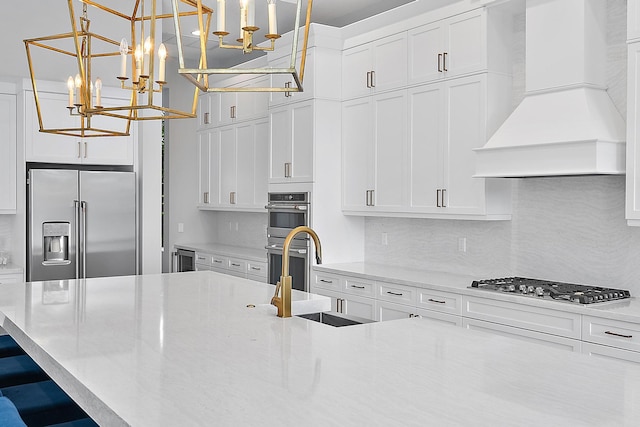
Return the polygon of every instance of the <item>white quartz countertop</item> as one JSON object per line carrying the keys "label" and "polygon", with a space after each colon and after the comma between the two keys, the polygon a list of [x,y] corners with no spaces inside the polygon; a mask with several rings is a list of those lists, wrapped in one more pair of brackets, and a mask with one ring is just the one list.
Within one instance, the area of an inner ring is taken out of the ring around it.
{"label": "white quartz countertop", "polygon": [[638,297],[608,302],[589,304],[580,304],[505,293],[495,292],[470,288],[471,283],[475,280],[488,278],[446,272],[412,269],[360,262],[345,263],[314,265],[313,270],[336,274],[344,274],[374,281],[389,281],[410,286],[432,289],[464,295],[493,299],[587,315],[637,323],[640,323],[640,301]]}
{"label": "white quartz countertop", "polygon": [[[417,426],[434,425],[603,426],[640,425],[640,367],[566,352],[482,332],[436,324],[417,318],[336,328],[299,318],[280,319],[268,303],[274,286],[210,272],[193,272],[10,285],[0,287],[0,323],[100,425],[163,426]],[[295,292],[298,307],[327,303],[328,299]]]}
{"label": "white quartz countertop", "polygon": [[23,274],[23,268],[14,264],[7,264],[5,265],[0,265],[0,275],[3,274]]}
{"label": "white quartz countertop", "polygon": [[175,247],[199,252],[215,254],[215,253],[228,255],[229,256],[234,256],[258,262],[267,262],[267,255],[266,250],[262,249],[250,248],[237,246],[216,244],[217,243],[182,243],[178,244],[175,244]]}

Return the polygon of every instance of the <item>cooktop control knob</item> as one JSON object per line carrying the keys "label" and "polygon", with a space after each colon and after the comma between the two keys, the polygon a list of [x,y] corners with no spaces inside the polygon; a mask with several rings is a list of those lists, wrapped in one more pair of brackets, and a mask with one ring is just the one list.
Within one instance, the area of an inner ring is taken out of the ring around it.
{"label": "cooktop control knob", "polygon": [[535,288],[535,294],[540,297],[544,296],[544,289],[541,287],[539,286]]}
{"label": "cooktop control knob", "polygon": [[528,293],[527,292],[527,286],[523,284],[519,285],[519,291],[524,294]]}
{"label": "cooktop control knob", "polygon": [[510,283],[507,287],[507,292],[515,292],[515,285],[511,284]]}
{"label": "cooktop control knob", "polygon": [[527,289],[527,292],[533,294],[535,290],[534,286],[530,285],[529,285]]}

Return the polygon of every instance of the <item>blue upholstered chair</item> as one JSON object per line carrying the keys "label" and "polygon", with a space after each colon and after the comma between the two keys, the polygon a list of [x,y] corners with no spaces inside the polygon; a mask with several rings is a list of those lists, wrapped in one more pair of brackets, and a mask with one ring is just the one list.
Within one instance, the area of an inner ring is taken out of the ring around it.
{"label": "blue upholstered chair", "polygon": [[0,358],[0,389],[6,387],[35,382],[43,381],[49,379],[48,375],[27,355],[19,355]]}
{"label": "blue upholstered chair", "polygon": [[0,335],[0,358],[9,356],[13,356],[23,354],[25,353],[22,349],[15,341],[11,336],[7,335]]}

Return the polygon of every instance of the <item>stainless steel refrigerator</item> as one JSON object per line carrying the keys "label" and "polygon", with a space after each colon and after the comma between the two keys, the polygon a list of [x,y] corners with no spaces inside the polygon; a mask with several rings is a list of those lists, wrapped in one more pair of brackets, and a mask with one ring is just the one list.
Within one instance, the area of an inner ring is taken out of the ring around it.
{"label": "stainless steel refrigerator", "polygon": [[29,169],[28,174],[28,238],[27,281],[33,281],[130,275],[137,273],[136,199],[134,172],[54,169]]}

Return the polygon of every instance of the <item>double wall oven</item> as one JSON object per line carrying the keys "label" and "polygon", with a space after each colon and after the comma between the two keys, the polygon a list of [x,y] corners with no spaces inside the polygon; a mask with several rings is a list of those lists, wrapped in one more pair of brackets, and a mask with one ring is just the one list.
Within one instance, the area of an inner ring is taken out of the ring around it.
{"label": "double wall oven", "polygon": [[[267,237],[268,273],[270,283],[275,285],[280,278],[282,267],[283,245],[286,237],[293,228],[300,226],[309,226],[310,204],[309,193],[305,192],[297,193],[269,193],[267,209],[268,215]],[[309,255],[309,235],[300,232],[291,242],[289,248],[289,273],[292,277],[292,287],[297,290],[308,291],[310,270]]]}

